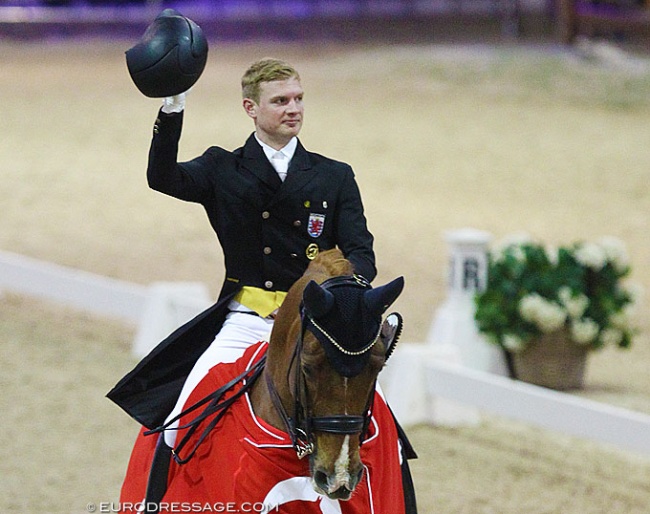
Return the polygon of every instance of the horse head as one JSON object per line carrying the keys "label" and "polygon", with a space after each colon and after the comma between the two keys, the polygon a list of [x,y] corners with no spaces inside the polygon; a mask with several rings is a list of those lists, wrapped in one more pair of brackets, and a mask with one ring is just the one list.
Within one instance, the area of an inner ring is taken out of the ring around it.
{"label": "horse head", "polygon": [[320,285],[313,281],[307,284],[303,295],[301,351],[297,352],[299,371],[295,375],[294,388],[298,401],[302,406],[307,439],[311,441],[310,469],[315,490],[333,499],[348,500],[363,474],[363,466],[360,456],[360,447],[368,430],[377,377],[390,351],[395,337],[384,338],[390,327],[390,319],[382,324],[382,315],[401,293],[404,281],[400,278],[375,289],[358,276],[330,278]]}
{"label": "horse head", "polygon": [[251,395],[256,413],[275,426],[287,430],[299,459],[308,456],[312,484],[316,492],[332,499],[348,500],[363,474],[360,449],[369,427],[377,377],[401,330],[401,317],[395,313],[382,322],[383,314],[402,292],[404,281],[401,277],[374,290],[366,280],[353,274],[351,265],[336,249],[319,255],[310,265],[306,273],[290,290],[277,316],[271,337],[264,374],[266,385],[256,384]]}

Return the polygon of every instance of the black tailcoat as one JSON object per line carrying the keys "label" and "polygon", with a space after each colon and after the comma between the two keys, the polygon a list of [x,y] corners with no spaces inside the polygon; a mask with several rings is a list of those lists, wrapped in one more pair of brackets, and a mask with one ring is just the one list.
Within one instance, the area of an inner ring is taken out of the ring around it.
{"label": "black tailcoat", "polygon": [[316,247],[321,251],[338,247],[352,263],[356,272],[371,281],[376,275],[372,236],[368,230],[359,191],[351,166],[308,151],[298,142],[286,179],[282,182],[252,134],[243,146],[232,152],[219,147],[211,147],[202,155],[186,163],[176,163],[183,113],[169,115],[159,112],[150,149],[147,177],[151,188],[179,199],[202,204],[223,249],[226,274],[217,303],[178,329],[162,342],[109,392],[108,396],[142,424],[150,428],[161,423],[173,407],[187,375],[198,358],[210,344],[222,326],[230,299],[245,285],[272,291],[286,291],[304,272]]}

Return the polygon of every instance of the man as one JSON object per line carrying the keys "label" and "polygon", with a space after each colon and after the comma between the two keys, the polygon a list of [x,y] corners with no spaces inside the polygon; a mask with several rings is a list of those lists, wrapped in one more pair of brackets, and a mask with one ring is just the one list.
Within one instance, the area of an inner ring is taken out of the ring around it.
{"label": "man", "polygon": [[[217,303],[169,336],[107,395],[147,428],[154,428],[166,421],[171,422],[181,411],[193,389],[216,363],[236,361],[248,346],[268,337],[273,324],[274,315],[292,284],[302,275],[309,263],[320,251],[338,247],[352,264],[356,273],[371,281],[376,274],[373,238],[367,228],[361,197],[350,166],[305,150],[298,138],[304,116],[303,91],[298,73],[291,65],[276,59],[264,59],[251,65],[242,78],[243,109],[254,122],[255,130],[242,147],[232,152],[219,147],[212,147],[190,162],[177,163],[177,154],[185,103],[185,94],[165,99],[154,128],[147,173],[149,187],[179,199],[202,204],[223,249],[226,275]],[[164,430],[164,439],[159,441],[149,480],[147,499],[160,500],[164,492],[171,449],[175,444],[176,430]],[[415,456],[405,436],[400,436],[406,513],[416,513],[415,500],[406,458]]]}
{"label": "man", "polygon": [[149,187],[179,199],[202,204],[223,249],[226,275],[217,303],[166,339],[108,394],[111,398],[145,426],[152,428],[165,419],[174,405],[181,406],[192,389],[215,363],[235,361],[247,346],[267,337],[272,327],[274,314],[289,288],[304,272],[310,260],[323,250],[338,247],[352,263],[356,272],[371,281],[376,274],[373,237],[368,230],[359,191],[351,166],[305,150],[298,138],[304,115],[303,93],[299,73],[288,63],[275,59],[263,59],[251,65],[242,78],[243,109],[254,122],[255,130],[242,147],[232,152],[216,146],[189,162],[177,163],[177,157],[186,94],[165,98],[154,127],[147,172]]}

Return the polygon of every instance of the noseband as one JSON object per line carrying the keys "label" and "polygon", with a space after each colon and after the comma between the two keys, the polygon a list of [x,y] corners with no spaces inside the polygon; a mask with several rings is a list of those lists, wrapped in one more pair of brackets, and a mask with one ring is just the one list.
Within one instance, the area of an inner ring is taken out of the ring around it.
{"label": "noseband", "polygon": [[[375,384],[366,404],[363,415],[338,414],[327,416],[313,416],[305,375],[300,365],[305,334],[308,329],[323,345],[325,341],[347,357],[361,357],[372,349],[379,339],[381,331],[381,322],[375,336],[359,350],[349,350],[338,342],[307,313],[303,305],[300,311],[302,326],[301,334],[295,346],[288,373],[294,372],[294,410],[292,418],[287,414],[276,388],[269,374],[265,374],[267,386],[275,408],[283,421],[299,460],[314,452],[314,431],[343,435],[352,435],[359,434],[361,444],[367,432],[372,414],[372,405],[374,397]],[[356,275],[332,278],[322,283],[321,288],[329,290],[339,287],[371,288],[370,284],[362,277]]]}
{"label": "noseband", "polygon": [[[302,356],[304,336],[308,329],[323,345],[328,345],[347,359],[363,358],[372,349],[379,339],[388,340],[385,358],[390,356],[401,331],[401,317],[396,312],[388,316],[387,320],[396,315],[395,323],[391,334],[382,333],[382,324],[374,337],[360,349],[354,350],[348,349],[333,337],[307,313],[303,305],[300,310],[302,330],[294,349],[287,373],[288,381],[292,370],[295,374],[294,387],[294,410],[292,418],[287,414],[274,384],[268,373],[263,373],[266,361],[266,355],[241,374],[194,404],[161,426],[145,432],[145,436],[170,429],[187,431],[171,453],[178,464],[184,464],[192,458],[201,444],[231,406],[238,398],[247,393],[260,375],[266,375],[266,383],[274,406],[284,423],[288,434],[299,459],[314,452],[314,431],[336,434],[351,435],[358,434],[362,444],[368,429],[372,413],[375,385],[373,386],[362,415],[353,415],[341,414],[326,416],[313,416],[305,376],[300,364]],[[371,289],[370,284],[363,278],[355,275],[331,278],[321,284],[321,288],[330,290],[339,287],[352,287],[366,289]],[[205,421],[207,424],[190,450],[181,457],[181,452]],[[175,428],[171,428],[173,424],[204,406],[206,408],[192,420]]]}

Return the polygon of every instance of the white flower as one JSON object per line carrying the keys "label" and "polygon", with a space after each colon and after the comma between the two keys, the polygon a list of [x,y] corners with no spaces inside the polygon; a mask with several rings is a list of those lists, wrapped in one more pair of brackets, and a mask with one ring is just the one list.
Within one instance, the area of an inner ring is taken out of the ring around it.
{"label": "white flower", "polygon": [[520,302],[518,308],[520,314],[524,320],[529,322],[534,323],[537,318],[541,303],[543,302],[543,298],[537,294],[534,293],[523,297]]}
{"label": "white flower", "polygon": [[559,260],[559,249],[556,247],[547,247],[545,250],[546,255],[550,263],[554,266],[558,264]]}
{"label": "white flower", "polygon": [[604,249],[600,245],[593,243],[582,243],[575,251],[574,256],[579,263],[596,271],[600,271],[607,263],[607,257]]}
{"label": "white flower", "polygon": [[570,300],[573,295],[572,289],[566,286],[562,286],[558,291],[558,296],[563,305],[564,305]]}
{"label": "white flower", "polygon": [[517,261],[521,262],[525,262],[526,260],[526,255],[522,247],[518,246],[514,247],[512,247],[511,252],[513,256]]}
{"label": "white flower", "polygon": [[607,259],[613,266],[616,271],[622,272],[628,269],[630,263],[628,254],[624,243],[620,239],[611,236],[602,238],[598,241],[605,254]]}
{"label": "white flower", "polygon": [[609,345],[616,346],[622,341],[623,337],[623,333],[621,330],[614,328],[609,328],[602,331],[600,335],[600,339],[604,345]]}
{"label": "white flower", "polygon": [[598,324],[594,321],[586,317],[585,319],[572,321],[570,328],[572,338],[577,344],[586,345],[593,341],[598,334],[599,330]]}
{"label": "white flower", "polygon": [[583,294],[574,295],[569,287],[563,286],[558,292],[558,296],[562,304],[568,312],[570,318],[574,319],[579,318],[584,314],[589,304],[589,298]]}
{"label": "white flower", "polygon": [[508,350],[512,352],[519,352],[525,349],[526,345],[524,341],[519,337],[511,334],[508,334],[503,337],[502,345]]}
{"label": "white flower", "polygon": [[519,311],[523,319],[535,324],[543,333],[552,332],[562,327],[566,319],[567,313],[562,307],[555,303],[546,299],[535,293],[522,297],[519,306]]}
{"label": "white flower", "polygon": [[577,296],[570,299],[565,305],[565,307],[570,317],[575,319],[579,318],[583,315],[587,308],[589,304],[589,300],[587,296],[583,294]]}
{"label": "white flower", "polygon": [[626,288],[626,292],[630,295],[632,305],[638,305],[644,302],[645,291],[642,285],[638,283],[633,283]]}
{"label": "white flower", "polygon": [[537,325],[544,333],[552,332],[562,327],[566,320],[566,313],[559,305],[549,302],[540,314],[537,320]]}

